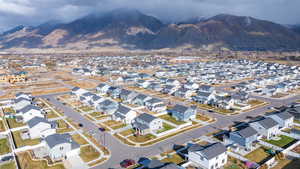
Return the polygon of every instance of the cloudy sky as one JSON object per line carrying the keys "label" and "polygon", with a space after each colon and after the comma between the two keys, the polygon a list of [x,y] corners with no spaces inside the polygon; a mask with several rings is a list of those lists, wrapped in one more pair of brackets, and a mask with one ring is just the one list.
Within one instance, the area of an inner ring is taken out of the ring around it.
{"label": "cloudy sky", "polygon": [[18,25],[35,25],[52,20],[61,20],[66,22],[86,15],[93,12],[101,12],[118,8],[135,8],[147,14],[155,16],[165,20],[170,20],[174,21],[199,16],[210,16],[222,13],[256,17],[261,19],[265,19],[284,24],[293,24],[300,23],[300,9],[300,0],[0,0],[0,32]]}

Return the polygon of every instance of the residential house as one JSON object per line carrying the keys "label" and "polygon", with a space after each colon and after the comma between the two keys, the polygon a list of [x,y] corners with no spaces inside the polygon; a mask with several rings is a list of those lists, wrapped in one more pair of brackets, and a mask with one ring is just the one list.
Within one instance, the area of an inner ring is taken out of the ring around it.
{"label": "residential house", "polygon": [[187,120],[195,119],[196,118],[197,108],[194,106],[189,107],[177,104],[171,109],[170,108],[170,112],[172,116],[173,117],[177,120],[182,121],[189,121]]}
{"label": "residential house", "polygon": [[191,98],[194,93],[194,91],[186,88],[181,88],[179,89],[173,93],[173,95],[179,97],[183,98],[187,98],[187,99]]}
{"label": "residential house", "polygon": [[215,89],[214,87],[207,85],[200,85],[198,89],[199,93],[200,92],[212,93]]}
{"label": "residential house", "polygon": [[16,116],[20,117],[22,122],[26,123],[27,122],[33,118],[35,117],[39,117],[44,118],[44,115],[42,111],[39,107],[33,105],[29,105],[23,108],[18,111],[17,112]]}
{"label": "residential house", "polygon": [[140,106],[144,106],[146,102],[146,101],[151,99],[152,98],[144,94],[139,94],[134,98],[132,99],[131,104],[139,105]]}
{"label": "residential house", "polygon": [[181,84],[178,80],[174,79],[167,79],[166,83],[167,85],[171,85],[179,87]]}
{"label": "residential house", "polygon": [[145,113],[142,114],[136,117],[133,121],[132,125],[135,130],[136,130],[137,134],[145,135],[146,134],[151,133],[160,129],[163,127],[163,124],[161,119],[149,114]]}
{"label": "residential house", "polygon": [[195,90],[199,88],[199,84],[191,82],[186,83],[184,84],[184,88],[190,89],[191,90]]}
{"label": "residential house", "polygon": [[150,99],[149,99],[145,101],[145,105],[150,111],[159,112],[165,111],[167,108],[166,104],[161,100],[157,98],[152,98]]}
{"label": "residential house", "polygon": [[29,128],[29,135],[31,139],[42,138],[44,138],[48,136],[56,133],[56,123],[54,122],[50,122],[44,118],[39,117],[35,117],[31,119],[27,122],[27,124]]}
{"label": "residential house", "polygon": [[238,144],[239,146],[243,147],[248,150],[252,149],[253,146],[252,146],[255,141],[257,141],[258,134],[256,130],[253,128],[249,126],[245,127],[241,128],[243,129],[239,129],[235,131],[231,131],[229,134],[229,138],[234,144]]}
{"label": "residential house", "polygon": [[137,115],[135,111],[129,108],[122,105],[119,105],[118,109],[115,111],[112,117],[112,119],[117,121],[121,121],[126,124],[131,124],[133,120]]}
{"label": "residential house", "polygon": [[173,163],[165,163],[155,159],[151,160],[147,160],[144,162],[142,162],[142,167],[139,167],[139,169],[184,169],[184,167],[182,167]]}
{"label": "residential house", "polygon": [[164,88],[160,91],[164,94],[169,94],[170,95],[174,93],[174,91],[175,93],[178,88],[177,86],[171,85],[168,85],[164,86]]}
{"label": "residential house", "polygon": [[46,147],[45,147],[48,153],[47,155],[49,156],[51,160],[56,161],[62,160],[72,156],[79,155],[80,151],[80,145],[74,140],[72,138],[70,134],[53,134],[48,136],[42,141],[45,143]]}
{"label": "residential house", "polygon": [[98,94],[104,95],[108,93],[109,89],[111,86],[104,83],[100,83],[96,88],[96,91],[100,93]]}
{"label": "residential house", "polygon": [[22,109],[27,106],[32,104],[31,100],[28,99],[23,97],[18,97],[20,98],[14,99],[14,103],[13,106],[14,110],[18,111]]}
{"label": "residential house", "polygon": [[203,146],[198,144],[194,144],[189,147],[188,148],[188,160],[196,164],[200,167],[207,169],[218,169],[223,167],[227,162],[228,155],[227,154],[227,149],[222,143],[216,142],[218,143],[214,143]]}
{"label": "residential house", "polygon": [[269,117],[276,121],[278,123],[280,128],[291,128],[293,125],[294,118],[291,114],[286,111],[282,111],[284,112],[277,112],[268,116]]}
{"label": "residential house", "polygon": [[279,125],[276,121],[269,117],[264,118],[260,119],[259,119],[250,123],[250,126],[254,128],[259,134],[260,135],[266,137],[267,139],[271,139],[273,137],[278,135],[279,131]]}
{"label": "residential house", "polygon": [[104,112],[104,113],[112,115],[118,108],[118,103],[114,101],[108,100],[110,99],[105,99],[105,100],[101,102],[96,105],[96,110],[100,112]]}
{"label": "residential house", "polygon": [[119,95],[120,99],[124,102],[126,103],[130,103],[133,98],[134,100],[135,96],[139,95],[135,92],[124,89],[122,89]]}

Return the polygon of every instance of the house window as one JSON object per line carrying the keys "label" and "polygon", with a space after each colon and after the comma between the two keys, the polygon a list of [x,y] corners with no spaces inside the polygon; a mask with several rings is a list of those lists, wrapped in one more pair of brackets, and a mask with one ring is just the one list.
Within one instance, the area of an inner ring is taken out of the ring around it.
{"label": "house window", "polygon": [[214,169],[214,166],[211,166],[211,169]]}
{"label": "house window", "polygon": [[223,159],[222,161],[223,165],[225,163],[225,159]]}
{"label": "house window", "polygon": [[65,147],[60,147],[61,152],[64,148]]}

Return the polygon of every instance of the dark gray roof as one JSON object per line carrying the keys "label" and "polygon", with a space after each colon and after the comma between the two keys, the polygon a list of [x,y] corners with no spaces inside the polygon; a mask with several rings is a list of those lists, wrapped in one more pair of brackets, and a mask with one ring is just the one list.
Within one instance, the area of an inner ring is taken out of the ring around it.
{"label": "dark gray roof", "polygon": [[75,87],[71,90],[74,91],[78,91],[80,88],[79,87]]}
{"label": "dark gray roof", "polygon": [[209,144],[208,145],[202,146],[198,144],[195,144],[189,147],[188,150],[190,152],[195,152],[200,151],[205,157],[206,158],[209,160],[210,159],[212,159],[223,153],[227,151],[226,147],[221,143],[219,142],[215,143]]}
{"label": "dark gray roof", "polygon": [[34,110],[42,111],[41,110],[39,107],[32,105],[28,105],[26,106],[20,110],[18,111],[24,113],[25,113],[33,109]]}
{"label": "dark gray roof", "polygon": [[146,101],[146,102],[151,104],[155,103],[159,103],[163,101],[157,98],[152,98]]}
{"label": "dark gray roof", "polygon": [[257,121],[257,122],[265,128],[268,129],[273,127],[279,124],[276,122],[276,121],[269,117],[268,117],[266,118],[265,118],[261,120]]}
{"label": "dark gray roof", "polygon": [[289,113],[285,111],[286,112],[281,112],[276,114],[277,116],[283,120],[286,120],[292,118],[293,116]]}
{"label": "dark gray roof", "polygon": [[24,100],[30,102],[32,101],[28,99],[23,97],[19,97],[21,98],[14,99],[14,103],[16,103],[20,102]]}
{"label": "dark gray roof", "polygon": [[174,112],[174,111],[180,113],[184,113],[190,108],[182,105],[176,104],[172,109],[171,111]]}
{"label": "dark gray roof", "polygon": [[154,116],[146,113],[144,113],[140,115],[136,118],[138,118],[143,121],[149,123],[154,120],[158,118]]}
{"label": "dark gray roof", "polygon": [[131,109],[128,108],[122,105],[119,105],[119,106],[116,112],[120,113],[121,114],[126,115]]}
{"label": "dark gray roof", "polygon": [[150,162],[147,166],[147,168],[151,169],[155,169],[163,167],[163,166],[166,164],[158,160],[154,159],[150,161]]}
{"label": "dark gray roof", "polygon": [[148,96],[144,94],[139,94],[134,98],[137,99],[143,100],[147,98]]}
{"label": "dark gray roof", "polygon": [[49,147],[52,148],[57,145],[64,143],[69,143],[73,145],[71,145],[72,149],[74,149],[80,147],[80,145],[73,140],[70,134],[66,133],[67,134],[53,134],[46,137],[45,140]]}
{"label": "dark gray roof", "polygon": [[114,102],[108,99],[104,100],[104,101],[99,104],[103,106],[107,106],[113,104],[114,104]]}
{"label": "dark gray roof", "polygon": [[241,137],[246,138],[250,137],[257,134],[257,131],[251,127],[248,126],[248,127],[242,129],[237,131],[232,132],[235,133],[236,133],[240,135]]}
{"label": "dark gray roof", "polygon": [[43,123],[45,123],[52,124],[44,118],[39,117],[35,117],[33,118],[27,122],[28,126],[31,128],[38,124],[42,122]]}
{"label": "dark gray roof", "polygon": [[97,101],[97,100],[101,99],[101,97],[97,95],[94,95],[92,98],[93,101]]}

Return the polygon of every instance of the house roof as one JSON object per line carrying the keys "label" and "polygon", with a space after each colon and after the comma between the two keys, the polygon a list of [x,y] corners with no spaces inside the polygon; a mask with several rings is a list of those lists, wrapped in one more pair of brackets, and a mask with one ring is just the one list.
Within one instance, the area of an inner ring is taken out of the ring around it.
{"label": "house roof", "polygon": [[27,123],[29,127],[30,128],[31,128],[40,123],[45,123],[52,124],[44,118],[39,117],[35,117],[33,118],[27,122]]}
{"label": "house roof", "polygon": [[24,113],[25,113],[31,110],[34,110],[41,111],[39,107],[32,105],[28,105],[23,108],[18,111]]}
{"label": "house roof", "polygon": [[119,114],[125,115],[132,110],[122,105],[119,105],[119,106],[116,112],[121,113]]}
{"label": "house roof", "polygon": [[74,91],[78,91],[80,88],[79,87],[75,87],[71,90]]}
{"label": "house roof", "polygon": [[194,144],[188,148],[188,151],[191,152],[198,152],[198,150],[202,154],[209,160],[227,151],[227,149],[222,143],[218,142],[217,143],[207,144],[209,145],[202,146],[198,144]]}
{"label": "house roof", "polygon": [[236,133],[240,135],[241,137],[246,138],[250,137],[258,133],[257,132],[257,131],[251,127],[249,125],[248,127],[241,129],[237,131],[232,132],[235,133]]}
{"label": "house roof", "polygon": [[151,104],[155,103],[159,103],[163,101],[157,98],[152,98],[146,101],[146,102]]}
{"label": "house roof", "polygon": [[158,118],[154,116],[146,113],[144,113],[140,115],[136,118],[138,118],[143,121],[149,123],[154,120]]}
{"label": "house roof", "polygon": [[283,112],[281,112],[276,114],[274,114],[280,118],[280,119],[285,120],[292,118],[293,116],[289,113],[285,111]]}
{"label": "house roof", "polygon": [[265,128],[268,129],[273,127],[279,124],[276,122],[276,121],[269,117],[268,117],[266,118],[265,118],[261,120],[257,121],[257,122]]}
{"label": "house roof", "polygon": [[78,148],[81,146],[73,140],[70,134],[66,133],[67,134],[53,134],[46,137],[45,140],[49,147],[52,148],[57,145],[64,143],[70,143],[73,150],[74,149]]}

